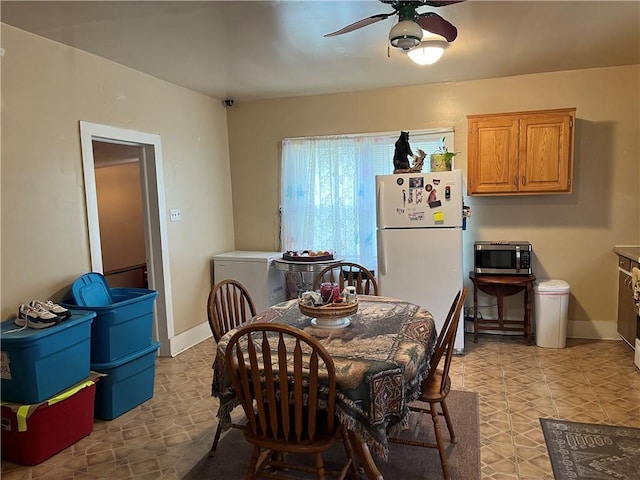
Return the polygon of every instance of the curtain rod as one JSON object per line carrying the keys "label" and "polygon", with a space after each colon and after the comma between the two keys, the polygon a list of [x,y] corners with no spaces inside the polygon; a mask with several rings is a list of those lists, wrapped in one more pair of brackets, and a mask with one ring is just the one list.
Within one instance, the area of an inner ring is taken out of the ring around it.
{"label": "curtain rod", "polygon": [[[286,137],[281,141],[293,140],[316,139],[348,138],[371,137],[399,135],[399,131],[388,131],[386,132],[375,132],[351,134],[343,134],[325,135],[313,136],[291,137]],[[454,131],[454,127],[443,127],[439,128],[429,129],[425,130],[409,131],[410,135],[414,134],[418,135],[423,134],[435,134],[450,133]],[[406,129],[401,131],[407,131]]]}

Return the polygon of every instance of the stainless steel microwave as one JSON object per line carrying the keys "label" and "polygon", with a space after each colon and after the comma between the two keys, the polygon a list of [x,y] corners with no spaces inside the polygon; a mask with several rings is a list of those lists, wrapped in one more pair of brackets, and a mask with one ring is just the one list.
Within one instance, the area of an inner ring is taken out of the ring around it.
{"label": "stainless steel microwave", "polygon": [[479,274],[525,275],[532,275],[531,261],[532,263],[532,246],[530,242],[516,241],[478,241],[474,243],[474,273]]}

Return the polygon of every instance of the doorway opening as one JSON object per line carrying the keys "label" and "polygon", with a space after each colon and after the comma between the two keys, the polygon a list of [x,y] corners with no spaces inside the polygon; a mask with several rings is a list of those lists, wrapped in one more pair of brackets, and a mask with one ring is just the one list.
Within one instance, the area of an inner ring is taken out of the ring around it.
{"label": "doorway opening", "polygon": [[96,161],[94,155],[94,143],[103,143],[128,147],[136,151],[139,170],[141,213],[144,235],[144,249],[146,272],[148,288],[159,292],[155,302],[154,315],[153,337],[161,343],[160,355],[172,356],[170,340],[174,335],[173,314],[169,265],[168,240],[165,213],[165,203],[161,143],[158,135],[80,121],[80,128],[88,228],[92,271],[104,273],[103,253],[96,181]]}
{"label": "doorway opening", "polygon": [[93,140],[93,149],[103,269],[103,273],[109,286],[148,289],[144,222],[142,196],[140,162],[140,147]]}

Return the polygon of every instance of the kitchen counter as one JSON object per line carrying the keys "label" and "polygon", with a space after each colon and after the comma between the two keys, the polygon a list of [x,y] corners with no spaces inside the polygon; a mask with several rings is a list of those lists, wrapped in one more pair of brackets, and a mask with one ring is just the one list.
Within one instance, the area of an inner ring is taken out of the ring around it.
{"label": "kitchen counter", "polygon": [[619,255],[627,258],[635,262],[640,263],[640,246],[614,246],[614,252]]}

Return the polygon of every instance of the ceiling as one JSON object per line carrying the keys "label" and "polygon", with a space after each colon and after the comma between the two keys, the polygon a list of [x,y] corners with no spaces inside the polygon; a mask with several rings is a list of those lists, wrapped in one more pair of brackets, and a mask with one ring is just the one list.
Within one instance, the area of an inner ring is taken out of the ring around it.
{"label": "ceiling", "polygon": [[77,48],[218,99],[232,99],[237,102],[257,99],[354,91],[409,85],[460,81],[564,70],[640,64],[640,1],[469,1],[438,8],[420,7],[418,13],[434,11],[458,27],[458,36],[437,64],[430,66],[417,66],[401,51],[388,47],[387,35],[397,16],[340,36],[326,38],[322,36],[370,15],[392,12],[391,6],[374,0],[330,1],[88,1],[3,1],[0,5],[0,18],[2,22]]}

